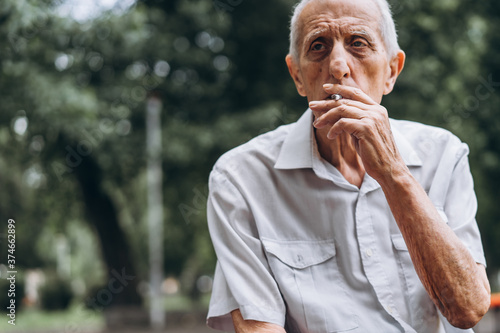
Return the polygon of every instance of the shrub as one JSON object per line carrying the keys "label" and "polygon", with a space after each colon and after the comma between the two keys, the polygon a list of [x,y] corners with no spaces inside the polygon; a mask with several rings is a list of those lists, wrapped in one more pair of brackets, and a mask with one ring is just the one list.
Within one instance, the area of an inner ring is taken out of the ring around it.
{"label": "shrub", "polygon": [[73,292],[72,292],[70,284],[66,281],[60,278],[47,278],[47,281],[43,287],[39,291],[41,303],[41,307],[46,310],[52,311],[55,310],[63,310],[68,308],[73,297]]}

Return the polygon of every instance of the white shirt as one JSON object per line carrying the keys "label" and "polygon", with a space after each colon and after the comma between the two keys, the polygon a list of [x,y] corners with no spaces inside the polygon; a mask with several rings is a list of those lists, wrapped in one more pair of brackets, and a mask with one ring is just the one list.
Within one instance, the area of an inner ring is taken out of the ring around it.
{"label": "white shirt", "polygon": [[[318,152],[312,125],[312,112],[308,109],[297,122],[262,135],[224,154],[215,165],[209,180],[208,225],[218,260],[207,323],[214,328],[233,332],[230,311],[239,308],[244,319],[268,322],[284,326],[288,333],[365,332],[413,332],[426,333],[463,331],[454,328],[441,316],[426,292],[415,271],[404,240],[391,212],[380,185],[366,173],[360,189],[349,183],[336,168],[321,158]],[[477,204],[468,163],[468,147],[453,135],[445,130],[412,122],[391,120],[391,128],[400,153],[413,175],[427,192],[443,219],[464,243],[477,263],[486,265],[479,232],[475,219]]]}

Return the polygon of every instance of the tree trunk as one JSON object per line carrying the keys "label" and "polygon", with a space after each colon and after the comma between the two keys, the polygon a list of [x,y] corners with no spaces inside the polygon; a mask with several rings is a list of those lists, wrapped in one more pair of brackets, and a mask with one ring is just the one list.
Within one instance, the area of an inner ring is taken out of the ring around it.
{"label": "tree trunk", "polygon": [[[103,292],[99,300],[99,293],[95,295],[98,306],[120,306],[141,305],[142,301],[137,289],[139,279],[134,268],[130,251],[126,236],[120,226],[116,209],[114,204],[110,197],[102,188],[102,171],[91,155],[81,159],[81,164],[72,169],[81,187],[88,221],[96,231],[100,242],[103,257],[108,269],[108,280],[104,288],[111,292]],[[113,296],[112,299],[108,304],[109,295]]]}

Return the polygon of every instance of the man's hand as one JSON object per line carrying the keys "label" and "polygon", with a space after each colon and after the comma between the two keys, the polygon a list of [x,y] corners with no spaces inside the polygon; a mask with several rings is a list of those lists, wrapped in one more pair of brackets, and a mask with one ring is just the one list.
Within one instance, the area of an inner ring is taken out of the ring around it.
{"label": "man's hand", "polygon": [[324,89],[327,94],[341,94],[344,98],[338,101],[332,100],[312,101],[309,106],[317,118],[313,125],[318,129],[329,128],[328,139],[333,140],[343,133],[350,134],[354,139],[357,152],[362,160],[366,172],[376,180],[380,180],[392,176],[398,169],[402,171],[408,170],[397,149],[391,130],[387,110],[377,103],[360,89],[341,85],[324,84]]}
{"label": "man's hand", "polygon": [[232,318],[236,333],[286,333],[283,327],[274,324],[264,322],[249,320],[244,320],[239,309],[238,309],[231,312]]}
{"label": "man's hand", "polygon": [[311,102],[310,106],[316,117],[314,126],[324,134],[328,129],[327,139],[333,140],[343,133],[350,134],[354,140],[356,150],[362,161],[366,172],[379,182],[407,246],[416,271],[421,281],[434,303],[453,326],[464,328],[473,327],[488,310],[490,298],[490,288],[484,267],[476,263],[468,250],[448,225],[444,223],[425,191],[412,175],[399,154],[391,131],[387,111],[359,89],[338,85],[325,85],[324,89],[327,94],[340,94],[345,98],[337,101],[329,100]]}

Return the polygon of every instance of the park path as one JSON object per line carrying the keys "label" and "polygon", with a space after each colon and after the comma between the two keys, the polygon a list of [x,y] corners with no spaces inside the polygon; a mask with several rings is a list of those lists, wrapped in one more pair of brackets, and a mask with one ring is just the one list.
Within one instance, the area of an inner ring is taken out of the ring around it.
{"label": "park path", "polygon": [[[160,332],[171,333],[214,333],[219,332],[217,333],[222,333],[221,331],[217,331],[209,328],[204,325],[195,325],[197,326],[178,328],[170,328],[168,327],[163,331]],[[156,333],[155,331],[144,329],[146,330],[142,330],[138,329],[139,330],[130,330],[122,331],[124,330],[117,331],[113,331],[95,332],[98,333]]]}
{"label": "park path", "polygon": [[[209,328],[201,321],[196,318],[192,318],[192,321],[184,320],[181,322],[170,322],[170,326],[167,322],[167,328],[160,333],[223,333],[223,332],[214,330]],[[491,309],[474,329],[475,333],[500,333],[500,309]],[[127,329],[97,331],[93,330],[78,330],[71,332],[60,331],[32,330],[28,331],[18,330],[3,332],[1,333],[155,333],[160,332],[147,329],[148,328],[134,328],[136,329],[126,328]]]}
{"label": "park path", "polygon": [[[204,325],[194,325],[196,326],[184,327],[168,327],[160,333],[216,333],[223,333],[221,331],[217,331],[209,328]],[[116,330],[94,331],[90,331],[78,330],[73,333],[159,333],[161,332],[147,329],[127,329],[125,330]],[[3,332],[1,333],[68,333],[63,330],[59,331],[55,331],[53,330],[49,331],[41,330],[31,330],[27,331],[19,330]]]}

